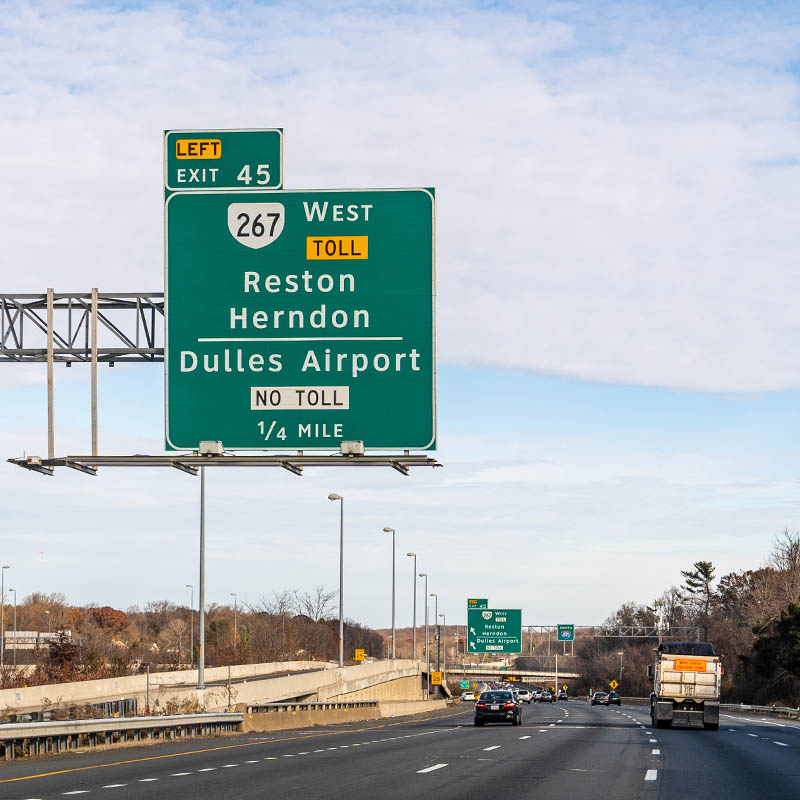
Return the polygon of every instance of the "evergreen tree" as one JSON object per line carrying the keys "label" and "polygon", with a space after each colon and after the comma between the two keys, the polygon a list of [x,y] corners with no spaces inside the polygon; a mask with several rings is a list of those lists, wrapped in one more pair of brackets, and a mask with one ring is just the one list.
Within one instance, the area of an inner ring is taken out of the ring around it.
{"label": "evergreen tree", "polygon": [[711,603],[713,595],[712,584],[714,579],[715,569],[710,561],[698,561],[693,564],[693,569],[680,571],[685,580],[682,589],[682,599],[699,609],[699,619],[700,625],[703,629],[703,639],[707,638],[708,625]]}

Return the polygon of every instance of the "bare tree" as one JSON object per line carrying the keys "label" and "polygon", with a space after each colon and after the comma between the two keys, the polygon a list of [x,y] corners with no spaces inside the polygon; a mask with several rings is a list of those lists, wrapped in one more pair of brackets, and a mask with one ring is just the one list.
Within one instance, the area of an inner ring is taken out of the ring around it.
{"label": "bare tree", "polygon": [[312,592],[303,592],[302,594],[295,590],[293,594],[295,606],[298,612],[308,617],[315,622],[330,618],[335,607],[334,601],[337,596],[337,591],[328,591],[324,585],[317,585]]}

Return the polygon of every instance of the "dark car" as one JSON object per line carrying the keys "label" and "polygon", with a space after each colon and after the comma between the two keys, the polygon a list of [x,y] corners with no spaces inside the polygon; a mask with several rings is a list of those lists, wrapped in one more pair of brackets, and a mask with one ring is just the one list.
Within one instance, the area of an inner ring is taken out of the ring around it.
{"label": "dark car", "polygon": [[552,703],[555,702],[555,699],[550,691],[544,690],[541,694],[538,702]]}
{"label": "dark car", "polygon": [[609,697],[608,693],[604,692],[595,692],[592,697],[591,702],[591,706],[598,705],[609,705]]}
{"label": "dark car", "polygon": [[608,692],[608,697],[607,704],[610,705],[612,704],[621,705],[620,699],[620,695],[614,691]]}
{"label": "dark car", "polygon": [[568,696],[567,691],[566,691],[562,689],[558,693],[557,699],[560,701],[568,701]]}
{"label": "dark car", "polygon": [[513,693],[508,690],[495,690],[482,693],[475,705],[475,715],[474,722],[475,726],[481,726],[489,722],[508,722],[516,726],[521,725],[521,706],[515,699]]}

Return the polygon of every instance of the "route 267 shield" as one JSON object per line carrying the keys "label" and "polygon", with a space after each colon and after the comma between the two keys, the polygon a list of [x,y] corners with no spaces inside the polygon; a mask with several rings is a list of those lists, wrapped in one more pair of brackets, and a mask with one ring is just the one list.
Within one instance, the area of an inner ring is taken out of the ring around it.
{"label": "route 267 shield", "polygon": [[265,247],[275,241],[284,230],[285,216],[284,206],[280,203],[231,203],[228,207],[228,228],[231,234],[240,244],[253,249],[259,249]]}

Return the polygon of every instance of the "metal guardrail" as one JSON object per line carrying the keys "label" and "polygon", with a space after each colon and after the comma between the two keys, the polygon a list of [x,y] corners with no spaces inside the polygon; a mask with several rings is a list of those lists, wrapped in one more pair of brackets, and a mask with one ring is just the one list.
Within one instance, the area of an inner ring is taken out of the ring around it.
{"label": "metal guardrail", "polygon": [[315,702],[279,702],[247,705],[247,714],[289,711],[293,712],[302,711],[336,710],[378,706],[378,701],[374,700],[366,701],[340,702],[331,701]]}
{"label": "metal guardrail", "polygon": [[800,709],[788,707],[768,706],[761,706],[741,704],[720,704],[720,708],[725,710],[745,712],[769,713],[789,716],[795,719],[800,719]]}
{"label": "metal guardrail", "polygon": [[177,739],[194,736],[202,736],[237,730],[243,721],[243,714],[239,712],[224,712],[152,717],[137,717],[0,724],[0,755],[7,761],[20,757],[41,755],[47,753],[59,753],[85,747],[94,747],[128,742],[149,741],[156,739]]}
{"label": "metal guardrail", "polygon": [[[723,710],[739,712],[743,712],[766,713],[787,716],[796,719],[800,719],[800,709],[788,707],[770,706],[763,706],[743,704],[733,704],[721,703],[719,707]],[[621,697],[623,703],[638,705],[649,705],[650,698]]]}

